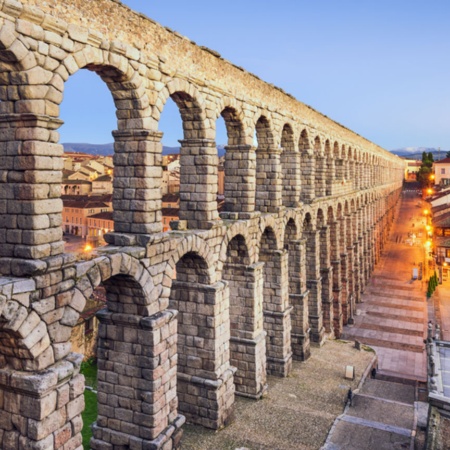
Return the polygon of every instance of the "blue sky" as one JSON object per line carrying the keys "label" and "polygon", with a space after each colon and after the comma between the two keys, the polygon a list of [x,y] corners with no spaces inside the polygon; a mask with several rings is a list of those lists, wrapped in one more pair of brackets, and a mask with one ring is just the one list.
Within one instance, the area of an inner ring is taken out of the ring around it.
{"label": "blue sky", "polygon": [[[446,0],[431,1],[403,0],[277,0],[230,0],[223,2],[208,0],[123,0],[124,4],[185,35],[199,44],[216,50],[226,58],[276,85],[340,123],[387,149],[414,146],[450,148],[450,2]],[[61,142],[112,143],[111,131],[117,126],[110,92],[95,74],[81,70],[68,80],[60,117],[66,122],[61,129]],[[176,106],[168,104],[161,119],[160,130],[164,132],[163,144],[173,146],[182,138],[181,123]],[[218,125],[217,144],[226,144],[226,138],[223,124]]]}

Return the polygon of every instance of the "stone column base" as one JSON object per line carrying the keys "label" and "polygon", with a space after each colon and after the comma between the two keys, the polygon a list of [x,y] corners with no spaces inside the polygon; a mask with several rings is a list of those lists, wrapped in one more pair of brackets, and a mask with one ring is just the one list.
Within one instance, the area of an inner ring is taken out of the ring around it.
{"label": "stone column base", "polygon": [[216,380],[203,378],[181,373],[177,374],[179,405],[179,411],[185,415],[188,422],[217,430],[229,424],[233,418],[233,409],[235,389],[234,380],[235,367],[231,367],[223,373],[222,377]]}
{"label": "stone column base", "polygon": [[179,414],[174,421],[162,432],[154,439],[147,440],[139,436],[135,436],[132,432],[125,432],[114,430],[104,427],[98,427],[96,423],[92,424],[93,436],[90,441],[90,448],[94,450],[112,450],[126,448],[133,449],[166,450],[175,450],[179,448],[180,441],[183,433],[182,426],[185,422],[185,417]]}
{"label": "stone column base", "polygon": [[24,372],[7,369],[0,369],[0,449],[50,449],[54,450],[73,449],[82,449],[82,421],[81,414],[85,406],[84,397],[84,376],[79,373],[82,355],[70,353],[62,360],[44,370],[37,372]]}
{"label": "stone column base", "polygon": [[284,359],[280,359],[271,357],[267,357],[267,373],[274,376],[283,377],[287,377],[292,370],[292,352],[290,352]]}
{"label": "stone column base", "polygon": [[326,339],[325,338],[325,329],[322,327],[319,332],[312,331],[311,334],[311,346],[321,347],[324,343]]}
{"label": "stone column base", "polygon": [[310,332],[309,328],[305,334],[291,334],[293,357],[294,360],[303,361],[307,360],[311,356],[310,345]]}
{"label": "stone column base", "polygon": [[290,372],[292,368],[291,332],[291,322],[290,317],[293,307],[291,306],[282,312],[264,310],[264,327],[267,332],[266,343],[267,365],[267,373],[275,376],[286,377]]}
{"label": "stone column base", "polygon": [[242,396],[255,399],[260,399],[265,393],[267,389],[266,378],[266,350],[265,341],[266,333],[264,331],[254,339],[248,339],[237,337],[230,337],[231,365],[236,367],[237,369],[234,379],[236,395]]}

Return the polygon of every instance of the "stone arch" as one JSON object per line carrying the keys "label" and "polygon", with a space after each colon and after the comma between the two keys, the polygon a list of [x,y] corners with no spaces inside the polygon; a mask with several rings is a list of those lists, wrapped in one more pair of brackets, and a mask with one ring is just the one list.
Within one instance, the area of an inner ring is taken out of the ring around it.
{"label": "stone arch", "polygon": [[18,370],[27,372],[44,369],[54,363],[55,359],[51,336],[47,325],[43,318],[43,311],[48,305],[42,304],[43,308],[39,308],[37,302],[33,309],[27,306],[31,303],[36,290],[36,283],[30,279],[17,280],[1,286],[0,301],[1,308],[0,321],[0,336],[1,340],[0,351],[0,368]]}
{"label": "stone arch", "polygon": [[[274,238],[274,244],[271,249],[280,249],[280,244],[276,237],[280,235],[277,222],[273,215],[265,215],[261,217],[258,231],[255,237],[255,242],[260,243],[263,235],[267,228],[269,228],[273,234]],[[257,247],[259,248],[259,244]]]}
{"label": "stone arch", "polygon": [[176,266],[179,260],[187,253],[195,253],[206,262],[207,266],[204,275],[205,284],[211,284],[216,282],[216,275],[214,265],[214,255],[210,247],[204,240],[197,236],[193,235],[190,235],[180,240],[176,248],[168,258],[164,272],[162,284],[170,288],[173,277],[176,273]]}
{"label": "stone arch", "polygon": [[[199,253],[201,241],[196,242],[191,242],[187,248],[180,243],[180,248],[171,259],[176,265],[176,279],[171,281],[169,308],[178,312],[177,331],[177,348],[178,356],[176,368],[179,409],[188,421],[214,429],[224,426],[230,414],[234,398],[233,375],[235,370],[230,367],[229,338],[229,290],[227,282],[212,283],[214,272],[213,262],[210,258],[210,253],[203,249],[203,256]],[[207,400],[211,401],[206,409],[204,405]],[[212,417],[209,410],[215,411],[216,415]],[[223,382],[227,387],[220,388]]]}
{"label": "stone arch", "polygon": [[282,178],[282,205],[289,207],[296,207],[300,199],[300,190],[299,188],[301,183],[300,166],[299,154],[296,148],[293,129],[290,123],[286,123],[283,127],[281,135],[281,151],[280,162]]}
{"label": "stone arch", "polygon": [[[80,294],[86,299],[90,297],[95,289],[102,284],[106,289],[108,310],[118,313],[132,314],[145,317],[159,312],[160,306],[158,302],[162,289],[161,285],[154,286],[152,277],[136,257],[126,253],[120,252],[101,256],[90,261],[76,264],[78,279],[70,305],[77,305],[82,302]],[[132,290],[140,290],[140,294],[136,293],[132,296],[122,293],[120,289],[126,285]],[[112,295],[112,288],[116,295]]]}
{"label": "stone arch", "polygon": [[202,94],[195,85],[183,79],[176,78],[170,80],[161,91],[156,102],[156,109],[159,111],[154,115],[155,119],[159,121],[160,115],[169,97],[173,99],[180,111],[183,124],[184,135],[184,139],[202,139],[212,137],[207,134],[209,128],[206,124],[205,104],[205,100]]}
{"label": "stone arch", "polygon": [[304,217],[302,226],[302,230],[305,231],[311,231],[315,228],[315,224],[311,214],[310,212],[307,212]]}
{"label": "stone arch", "polygon": [[[11,85],[11,77],[23,79],[27,77],[37,76],[41,70],[38,66],[34,52],[19,38],[19,34],[16,31],[15,23],[5,19],[0,19],[0,27],[2,31],[0,35],[0,69],[3,75],[0,81],[0,86],[5,86],[5,91],[0,101],[0,114],[11,114],[20,112],[16,106],[16,99],[12,100],[7,97],[6,91],[6,87]],[[20,100],[24,91],[18,88],[15,94]],[[21,109],[27,106],[21,101]]]}
{"label": "stone arch", "polygon": [[278,250],[278,246],[276,229],[267,223],[262,229],[259,242],[259,256],[258,261],[264,263],[263,270],[264,283],[263,290],[264,328],[266,332],[267,370],[270,374],[278,376],[287,376],[291,369],[292,361],[292,356],[290,340],[291,330],[291,324],[289,312],[289,298],[287,274],[286,268],[288,255],[286,250]]}
{"label": "stone arch", "polygon": [[296,149],[294,135],[293,126],[289,123],[285,123],[282,130],[281,137],[281,146],[284,152],[285,151],[294,152]]}
{"label": "stone arch", "polygon": [[308,130],[305,128],[301,131],[298,145],[300,153],[310,153],[311,151],[311,142],[310,142]]}
{"label": "stone arch", "polygon": [[61,61],[59,68],[51,74],[50,87],[45,100],[54,104],[55,117],[60,115],[57,107],[63,100],[64,83],[71,76],[82,69],[86,69],[97,74],[105,83],[110,91],[116,107],[116,113],[118,120],[118,129],[123,130],[134,128],[156,129],[156,125],[151,119],[151,110],[148,97],[145,88],[145,81],[141,76],[138,71],[133,68],[127,58],[111,51],[105,52],[98,48],[87,45],[75,53],[69,55]]}
{"label": "stone arch", "polygon": [[274,135],[270,117],[266,112],[257,114],[255,117],[254,127],[256,134],[258,145],[258,150],[266,150],[274,145]]}
{"label": "stone arch", "polygon": [[285,214],[283,218],[282,234],[281,241],[285,243],[285,234],[287,225],[290,221],[295,226],[296,232],[294,239],[300,239],[301,235],[301,215],[296,211],[290,210],[285,213]]}
{"label": "stone arch", "polygon": [[220,246],[219,256],[217,263],[217,274],[220,278],[223,266],[227,258],[227,250],[230,243],[236,236],[240,235],[244,240],[246,246],[248,250],[248,254],[249,260],[246,264],[253,264],[255,261],[255,257],[256,253],[253,248],[252,241],[248,228],[244,222],[234,222],[228,230]]}
{"label": "stone arch", "polygon": [[220,115],[224,119],[227,132],[228,141],[227,146],[238,145],[252,144],[252,136],[247,136],[245,124],[246,122],[245,115],[242,109],[242,107],[235,98],[226,96],[221,98],[215,111],[214,122],[215,124]]}
{"label": "stone arch", "polygon": [[317,135],[314,139],[314,146],[315,168],[315,197],[322,197],[326,196],[326,172],[327,168],[326,166],[327,162],[326,158],[327,156],[322,145],[322,139]]}
{"label": "stone arch", "polygon": [[230,356],[231,366],[238,368],[234,378],[237,395],[253,398],[260,398],[266,389],[266,375],[265,346],[263,326],[262,277],[262,269],[261,264],[250,265],[250,256],[246,238],[243,234],[235,234],[228,242],[226,249],[226,259],[223,265],[222,279],[228,283],[230,294]]}

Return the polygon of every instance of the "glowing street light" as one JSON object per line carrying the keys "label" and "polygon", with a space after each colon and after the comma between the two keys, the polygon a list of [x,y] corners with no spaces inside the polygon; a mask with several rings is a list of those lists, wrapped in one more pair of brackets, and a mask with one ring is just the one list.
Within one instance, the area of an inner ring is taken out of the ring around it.
{"label": "glowing street light", "polygon": [[90,252],[92,250],[92,246],[90,244],[86,244],[86,246],[84,248],[84,252]]}

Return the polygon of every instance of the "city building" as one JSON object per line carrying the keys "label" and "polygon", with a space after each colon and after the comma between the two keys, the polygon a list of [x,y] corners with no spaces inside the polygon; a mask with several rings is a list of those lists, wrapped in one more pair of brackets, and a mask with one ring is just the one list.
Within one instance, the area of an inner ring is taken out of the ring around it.
{"label": "city building", "polygon": [[76,199],[70,198],[63,198],[63,211],[62,215],[63,221],[63,232],[83,237],[84,239],[88,234],[88,217],[103,212],[111,211],[112,209],[108,204],[95,198],[87,196],[80,196]]}
{"label": "city building", "polygon": [[434,166],[435,184],[442,186],[450,186],[450,158],[446,158],[441,160],[434,162]]}

